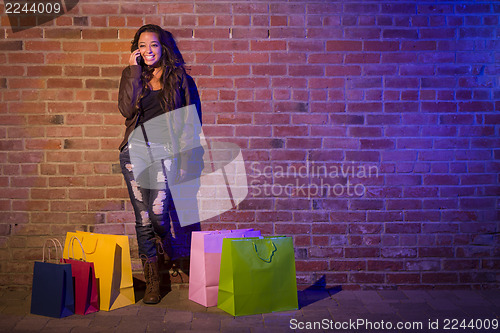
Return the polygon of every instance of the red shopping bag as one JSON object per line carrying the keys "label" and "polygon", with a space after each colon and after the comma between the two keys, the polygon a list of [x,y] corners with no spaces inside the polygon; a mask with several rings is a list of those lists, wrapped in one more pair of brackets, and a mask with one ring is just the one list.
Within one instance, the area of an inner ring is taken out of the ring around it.
{"label": "red shopping bag", "polygon": [[[68,255],[71,259],[61,259],[61,261],[70,264],[72,269],[72,274],[74,281],[75,314],[84,315],[99,311],[97,281],[95,275],[94,264],[91,262],[87,262],[85,256],[81,242],[75,235],[69,240],[69,249],[71,249],[71,256],[68,249]],[[74,253],[73,248],[75,240],[77,241],[82,249],[83,256],[84,256],[83,260],[78,260],[74,259]]]}

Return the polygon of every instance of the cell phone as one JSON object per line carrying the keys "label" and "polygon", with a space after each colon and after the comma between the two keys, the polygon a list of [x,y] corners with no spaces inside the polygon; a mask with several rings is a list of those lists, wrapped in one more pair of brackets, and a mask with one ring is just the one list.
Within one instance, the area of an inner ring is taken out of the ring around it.
{"label": "cell phone", "polygon": [[145,66],[145,63],[143,57],[141,55],[137,55],[139,56],[136,58],[138,64],[143,67]]}

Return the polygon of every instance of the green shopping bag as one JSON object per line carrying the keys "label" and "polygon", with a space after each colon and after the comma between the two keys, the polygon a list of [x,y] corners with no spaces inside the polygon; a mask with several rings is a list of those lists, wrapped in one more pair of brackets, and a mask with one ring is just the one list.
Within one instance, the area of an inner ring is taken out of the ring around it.
{"label": "green shopping bag", "polygon": [[272,237],[246,238],[227,238],[223,240],[218,295],[218,308],[219,308],[234,316],[248,315],[298,309],[298,303],[294,252],[292,237],[274,236]]}

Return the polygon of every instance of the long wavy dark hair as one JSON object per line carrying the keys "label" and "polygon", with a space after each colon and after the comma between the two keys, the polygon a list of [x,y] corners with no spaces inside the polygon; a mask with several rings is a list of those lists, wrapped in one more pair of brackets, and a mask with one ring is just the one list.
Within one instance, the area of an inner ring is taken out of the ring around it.
{"label": "long wavy dark hair", "polygon": [[[138,29],[132,41],[131,52],[132,52],[138,49],[138,43],[140,35],[144,32],[151,32],[156,33],[160,42],[162,50],[162,54],[158,65],[163,68],[163,72],[160,78],[160,82],[162,82],[161,105],[166,111],[175,109],[174,102],[174,93],[178,86],[178,77],[175,73],[179,70],[185,71],[184,65],[185,63],[183,58],[177,46],[173,35],[169,32],[156,25],[148,24]],[[135,105],[138,109],[140,101],[146,94],[149,89],[147,83],[153,78],[154,66],[143,66],[142,69],[141,79],[142,83],[142,91]]]}

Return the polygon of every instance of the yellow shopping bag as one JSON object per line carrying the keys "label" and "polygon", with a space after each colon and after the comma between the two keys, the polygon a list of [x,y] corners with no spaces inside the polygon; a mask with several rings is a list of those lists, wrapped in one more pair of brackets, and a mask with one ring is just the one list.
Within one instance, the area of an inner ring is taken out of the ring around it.
{"label": "yellow shopping bag", "polygon": [[[95,273],[99,290],[99,296],[100,310],[108,311],[129,305],[135,303],[132,275],[129,242],[127,236],[121,235],[113,235],[92,233],[78,231],[67,233],[64,249],[63,258],[68,259],[68,252],[70,239],[74,236],[78,238],[82,243],[87,262],[94,262]],[[76,248],[75,253],[71,253],[74,259],[83,259],[82,249]]]}

